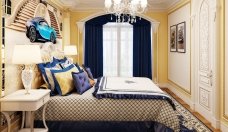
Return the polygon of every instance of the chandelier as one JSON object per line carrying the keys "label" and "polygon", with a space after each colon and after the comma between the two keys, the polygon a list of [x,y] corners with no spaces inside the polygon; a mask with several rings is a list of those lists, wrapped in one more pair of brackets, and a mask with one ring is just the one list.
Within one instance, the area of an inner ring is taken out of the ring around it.
{"label": "chandelier", "polygon": [[128,22],[135,23],[136,21],[136,15],[138,14],[142,14],[145,10],[147,6],[147,0],[105,0],[105,6],[107,13],[114,14],[116,17],[116,22],[123,22],[127,20]]}

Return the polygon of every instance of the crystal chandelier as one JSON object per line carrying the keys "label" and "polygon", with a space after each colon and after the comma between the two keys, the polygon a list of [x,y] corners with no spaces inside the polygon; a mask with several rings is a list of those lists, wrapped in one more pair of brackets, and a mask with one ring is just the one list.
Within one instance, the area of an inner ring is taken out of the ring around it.
{"label": "crystal chandelier", "polygon": [[147,6],[147,0],[105,0],[105,7],[107,11],[107,13],[114,14],[117,18],[116,17],[116,22],[123,22],[127,20],[127,21],[132,23],[136,22],[136,15],[138,14],[142,14],[145,10]]}

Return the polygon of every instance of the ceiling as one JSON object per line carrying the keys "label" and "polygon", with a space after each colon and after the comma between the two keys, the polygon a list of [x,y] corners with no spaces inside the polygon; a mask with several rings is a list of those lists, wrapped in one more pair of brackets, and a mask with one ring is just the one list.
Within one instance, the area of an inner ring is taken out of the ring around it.
{"label": "ceiling", "polygon": [[[61,5],[66,7],[73,11],[81,10],[96,9],[104,9],[104,1],[106,0],[57,0]],[[155,11],[153,10],[162,11],[166,10],[175,4],[181,0],[148,0],[148,10]]]}

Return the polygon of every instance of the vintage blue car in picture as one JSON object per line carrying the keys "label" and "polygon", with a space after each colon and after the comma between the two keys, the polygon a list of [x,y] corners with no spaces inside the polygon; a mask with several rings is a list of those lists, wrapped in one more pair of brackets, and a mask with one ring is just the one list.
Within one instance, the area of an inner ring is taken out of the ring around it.
{"label": "vintage blue car in picture", "polygon": [[30,42],[42,41],[46,42],[49,41],[55,44],[56,42],[57,34],[56,36],[56,31],[50,26],[49,25],[45,19],[41,17],[35,17],[27,21],[26,26],[26,35],[30,40]]}

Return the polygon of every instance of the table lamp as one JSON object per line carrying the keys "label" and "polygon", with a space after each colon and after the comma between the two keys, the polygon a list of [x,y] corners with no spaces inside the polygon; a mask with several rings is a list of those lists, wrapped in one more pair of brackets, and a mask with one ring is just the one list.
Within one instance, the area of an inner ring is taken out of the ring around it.
{"label": "table lamp", "polygon": [[33,77],[33,70],[32,68],[34,64],[40,63],[42,62],[40,49],[39,45],[15,45],[12,58],[12,63],[15,64],[20,64],[24,65],[24,69],[22,69],[22,82],[26,91],[25,95],[26,94],[29,94],[29,89],[30,91]]}
{"label": "table lamp", "polygon": [[[69,56],[77,55],[77,47],[73,45],[66,45],[68,46],[64,46],[64,55]],[[68,57],[70,61],[72,61],[73,64],[73,58]]]}

